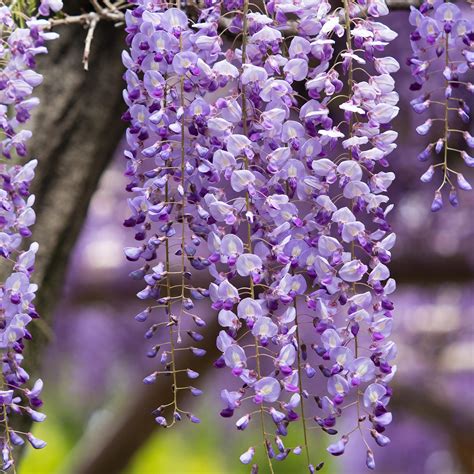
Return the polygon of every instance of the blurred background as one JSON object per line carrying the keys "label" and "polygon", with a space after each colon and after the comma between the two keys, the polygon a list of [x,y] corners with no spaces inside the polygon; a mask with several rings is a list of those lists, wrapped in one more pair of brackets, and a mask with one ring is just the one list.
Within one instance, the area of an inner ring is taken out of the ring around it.
{"label": "blurred background", "polygon": [[[132,319],[143,308],[134,296],[138,288],[127,276],[135,266],[124,259],[123,247],[132,243],[134,237],[121,225],[127,214],[123,156],[120,144],[93,195],[85,223],[70,255],[67,275],[62,283],[61,299],[53,317],[38,327],[49,344],[41,373],[46,385],[45,402],[47,421],[34,427],[34,434],[49,442],[43,451],[28,450],[19,471],[25,474],[122,473],[127,474],[196,473],[211,474],[248,472],[248,467],[239,464],[238,456],[247,449],[251,435],[238,433],[232,421],[219,418],[220,403],[218,395],[225,384],[225,377],[209,363],[195,384],[207,392],[199,399],[184,401],[203,421],[198,425],[183,422],[170,431],[157,428],[150,413],[166,391],[165,385],[143,386],[142,380],[155,366],[145,355],[149,347],[143,338],[144,326]],[[392,47],[392,53],[403,65],[396,77],[401,98],[401,113],[394,128],[400,132],[399,147],[389,158],[398,177],[391,189],[392,199],[397,204],[390,221],[398,236],[392,268],[399,285],[395,298],[396,305],[394,335],[399,351],[392,409],[395,419],[388,431],[392,444],[375,452],[378,474],[452,474],[472,472],[474,401],[474,304],[474,195],[467,192],[460,196],[461,205],[456,210],[448,206],[437,215],[430,212],[433,186],[420,183],[419,177],[428,165],[417,162],[416,156],[425,147],[426,137],[418,137],[413,129],[423,120],[411,112],[408,101],[416,96],[409,91],[410,73],[404,62],[409,53],[408,34],[401,34]],[[343,458],[329,459],[324,452],[330,438],[313,429],[310,441],[315,462],[326,461],[325,473],[357,474],[365,472],[365,451],[352,440]],[[298,473],[299,458],[292,456],[276,468],[278,473]],[[398,29],[408,21],[406,11],[391,14],[392,26]],[[203,305],[200,310],[210,321],[215,315]],[[299,433],[293,428],[290,436],[297,440]]]}

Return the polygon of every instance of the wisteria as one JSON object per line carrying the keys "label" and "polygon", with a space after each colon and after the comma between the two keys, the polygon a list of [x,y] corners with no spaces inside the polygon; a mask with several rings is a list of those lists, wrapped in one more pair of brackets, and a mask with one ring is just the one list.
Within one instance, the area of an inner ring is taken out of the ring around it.
{"label": "wisteria", "polygon": [[[416,28],[411,35],[413,54],[408,60],[415,80],[410,89],[422,92],[423,94],[410,101],[415,113],[423,114],[430,111],[430,117],[417,127],[417,133],[423,136],[432,134],[432,128],[439,138],[428,144],[418,156],[419,161],[429,161],[432,155],[434,161],[420,178],[422,182],[430,182],[434,179],[441,182],[435,192],[431,207],[431,211],[439,211],[443,206],[443,190],[447,188],[450,204],[455,207],[459,205],[458,190],[470,191],[472,187],[459,169],[459,162],[463,161],[469,167],[474,167],[474,158],[471,151],[474,147],[474,139],[470,134],[467,126],[470,122],[470,108],[468,103],[474,92],[474,85],[468,81],[474,68],[474,23],[467,17],[463,15],[461,9],[453,3],[438,0],[423,2],[419,9],[412,7],[410,15],[410,23]],[[444,84],[437,80],[442,74]],[[457,143],[461,143],[461,148],[456,148]]]}
{"label": "wisteria", "polygon": [[[390,75],[400,68],[394,57],[380,56],[385,46],[398,35],[377,19],[389,13],[384,2],[372,2],[365,11],[360,4],[345,1],[343,29],[334,19],[330,28],[322,28],[327,34],[341,36],[345,33],[346,43],[335,64],[315,80],[306,84],[313,97],[323,96],[321,103],[327,105],[337,100],[345,118],[334,127],[330,121],[320,128],[324,155],[312,162],[312,168],[325,190],[315,198],[316,205],[317,240],[313,267],[317,289],[307,296],[307,306],[315,311],[314,325],[321,338],[313,347],[317,355],[330,364],[323,363],[318,367],[326,378],[329,396],[318,397],[317,401],[324,414],[316,420],[323,430],[334,435],[336,419],[354,405],[356,413],[355,427],[327,448],[332,455],[341,455],[354,432],[359,432],[367,447],[367,468],[375,469],[374,455],[366,439],[367,430],[381,447],[390,441],[383,433],[392,419],[387,407],[391,394],[388,384],[396,369],[392,362],[396,354],[396,346],[390,339],[393,305],[389,296],[396,286],[386,265],[390,260],[395,238],[387,221],[387,216],[393,206],[388,204],[387,190],[395,177],[392,172],[382,170],[388,166],[387,156],[396,148],[397,133],[390,129],[390,123],[398,113],[398,95],[394,90],[394,82]],[[334,143],[341,138],[342,150]],[[341,15],[341,10],[337,8],[333,15]],[[348,84],[348,90],[344,90],[342,83]]]}
{"label": "wisteria", "polygon": [[42,76],[36,70],[36,56],[47,53],[46,41],[54,39],[59,35],[48,31],[50,22],[40,16],[47,16],[50,9],[56,13],[62,6],[61,2],[43,0],[36,15],[30,17],[20,1],[11,5],[0,3],[0,31],[2,42],[0,49],[1,66],[0,77],[0,127],[2,131],[0,173],[1,177],[0,238],[0,252],[3,262],[5,280],[0,283],[0,348],[2,359],[2,369],[0,393],[0,407],[2,470],[14,469],[13,446],[23,445],[26,439],[36,449],[43,448],[47,443],[30,434],[17,431],[9,422],[12,414],[29,416],[35,422],[42,422],[47,417],[36,409],[42,405],[40,397],[43,383],[39,378],[30,389],[24,387],[29,380],[29,375],[22,366],[25,341],[31,338],[27,326],[31,320],[38,317],[33,301],[38,287],[30,279],[34,270],[35,259],[39,246],[36,242],[30,243],[25,250],[24,240],[31,236],[30,227],[36,222],[33,207],[35,197],[28,191],[34,177],[37,160],[32,160],[23,165],[19,164],[27,154],[27,142],[33,134],[26,127],[32,111],[40,102],[33,94],[35,88],[42,83]]}
{"label": "wisteria", "polygon": [[[168,341],[154,345],[149,356],[158,356],[165,368],[146,376],[145,383],[153,383],[161,373],[173,376],[173,400],[156,411],[158,425],[171,426],[185,414],[195,423],[199,419],[177,406],[176,392],[181,389],[201,390],[179,385],[179,373],[194,379],[198,374],[190,368],[177,368],[176,351],[182,349],[205,355],[193,345],[181,347],[183,332],[196,342],[202,338],[186,319],[202,327],[204,322],[193,310],[193,300],[209,296],[222,328],[216,342],[222,355],[214,365],[229,368],[237,382],[221,392],[223,417],[229,418],[239,411],[235,426],[241,431],[254,422],[262,435],[239,459],[251,465],[257,449],[263,450],[271,473],[275,462],[303,452],[309,472],[321,469],[322,463],[312,459],[308,431],[316,426],[335,436],[336,418],[356,407],[355,426],[327,448],[331,454],[339,455],[357,430],[367,445],[367,467],[374,469],[374,455],[365,437],[370,434],[381,447],[390,441],[383,433],[392,418],[387,406],[392,391],[387,385],[394,373],[395,345],[389,341],[393,305],[389,296],[395,287],[387,266],[395,239],[386,218],[392,207],[385,194],[394,178],[386,158],[395,148],[396,132],[390,131],[390,122],[398,114],[398,97],[390,74],[399,69],[396,59],[379,55],[397,34],[376,19],[389,13],[383,0],[363,4],[348,2],[332,11],[328,1],[266,3],[263,11],[250,11],[248,0],[209,3],[194,25],[179,8],[139,1],[126,15],[130,53],[124,52],[128,130],[127,174],[132,180],[127,189],[136,195],[129,202],[133,214],[124,224],[135,229],[135,238],[144,244],[125,249],[128,260],[144,259],[144,265],[131,275],[147,285],[137,296],[153,302],[135,318],[142,322],[157,314],[145,336],[150,340],[161,325],[168,326]],[[240,39],[240,47],[223,51],[218,18],[225,18],[226,31]],[[327,380],[328,395],[314,394],[317,403],[311,402],[309,380],[319,373]],[[208,290],[194,287],[190,268],[207,271],[214,279]],[[303,438],[298,446],[285,446],[284,439],[292,422],[302,424]],[[170,423],[164,412],[170,407],[174,418]],[[336,46],[345,39],[345,46],[335,55]],[[207,251],[197,249],[201,242],[206,241]],[[322,415],[310,416],[319,407]]]}
{"label": "wisteria", "polygon": [[[210,110],[208,95],[225,85],[227,71],[222,69],[219,81],[215,73],[221,40],[217,34],[217,19],[220,14],[219,5],[211,6],[202,13],[201,20],[191,28],[186,14],[178,8],[167,8],[159,3],[137,2],[136,8],[126,12],[129,52],[124,52],[123,61],[128,70],[126,74],[127,88],[123,93],[129,109],[124,118],[132,123],[127,132],[127,141],[130,148],[126,155],[128,161],[127,174],[132,179],[127,189],[136,195],[128,201],[133,214],[125,221],[126,226],[135,228],[135,239],[143,244],[125,249],[127,258],[132,261],[143,260],[145,264],[131,275],[134,279],[143,280],[146,286],[137,296],[143,300],[150,300],[150,305],[135,317],[140,321],[154,321],[144,335],[150,341],[162,325],[168,329],[167,341],[153,344],[147,356],[158,358],[162,367],[145,378],[144,383],[153,383],[160,375],[171,375],[173,379],[173,397],[169,404],[158,407],[155,413],[157,424],[171,426],[185,415],[194,423],[200,422],[196,416],[178,407],[177,394],[178,390],[190,390],[193,395],[200,395],[201,389],[181,383],[183,378],[194,379],[200,375],[190,367],[178,367],[176,359],[178,351],[190,351],[194,356],[203,357],[206,351],[197,347],[203,337],[199,331],[206,322],[193,311],[194,302],[208,296],[209,290],[193,285],[191,269],[200,270],[207,268],[211,262],[198,254],[198,248],[208,231],[205,225],[205,213],[200,204],[206,183],[212,183],[215,177],[206,166],[210,137],[205,136],[206,118]],[[167,412],[171,412],[172,420],[167,419]],[[178,256],[178,260],[172,261],[173,255]]]}
{"label": "wisteria", "polygon": [[[105,20],[125,29],[126,41],[122,55],[126,130],[125,168],[128,213],[123,223],[133,234],[135,242],[124,249],[140,306],[134,319],[144,327],[144,351],[153,368],[142,375],[146,386],[168,380],[171,390],[152,412],[157,425],[167,429],[185,420],[200,424],[199,408],[190,410],[188,394],[198,398],[204,391],[198,379],[204,365],[212,366],[223,385],[209,384],[207,391],[222,401],[216,412],[245,437],[245,446],[239,460],[254,472],[278,472],[278,464],[288,458],[299,459],[301,470],[311,474],[324,468],[319,441],[331,456],[341,456],[356,437],[365,448],[360,462],[372,471],[376,467],[376,450],[389,444],[391,382],[396,372],[397,345],[391,340],[396,283],[389,267],[397,237],[390,226],[391,199],[388,191],[395,177],[391,164],[399,135],[391,126],[399,111],[394,75],[401,67],[385,50],[399,35],[384,22],[392,3],[381,0],[274,0],[254,3],[249,0],[128,0],[92,0],[89,9],[63,14],[63,0],[0,2],[1,211],[0,216],[0,254],[3,260],[0,288],[0,348],[3,360],[0,393],[0,443],[3,471],[15,470],[14,447],[28,444],[39,450],[46,442],[14,427],[17,414],[41,423],[41,379],[31,383],[22,362],[29,321],[39,317],[33,303],[38,289],[33,274],[40,243],[34,241],[31,229],[36,219],[31,188],[38,160],[27,160],[32,111],[40,104],[34,93],[44,78],[37,70],[37,56],[48,53],[47,42],[59,36],[51,31],[55,26],[74,24],[84,26],[83,66],[87,71],[97,24]],[[458,190],[472,190],[462,166],[474,167],[470,102],[474,89],[471,76],[474,65],[474,22],[463,14],[463,5],[441,0],[424,0],[410,10],[412,56],[406,61],[414,79],[410,89],[418,95],[410,103],[416,113],[426,115],[415,130],[421,136],[433,136],[418,156],[421,162],[432,161],[420,181],[437,183],[431,210],[440,211],[447,196],[452,207],[458,205]],[[206,353],[211,344],[217,346],[217,358]]]}
{"label": "wisteria", "polygon": [[[395,148],[396,133],[389,130],[389,122],[398,114],[397,99],[390,73],[399,70],[394,58],[373,56],[397,35],[390,29],[370,18],[388,13],[385,4],[377,1],[367,10],[351,2],[331,13],[328,2],[311,3],[307,10],[298,5],[275,6],[267,14],[247,14],[245,1],[242,12],[235,16],[230,26],[242,34],[242,49],[235,52],[241,71],[234,96],[241,99],[242,120],[225,142],[225,150],[214,152],[220,158],[225,152],[230,166],[228,179],[234,194],[206,197],[212,219],[232,227],[211,233],[211,248],[229,268],[220,272],[210,290],[214,308],[219,311],[219,322],[227,329],[219,334],[218,347],[223,353],[222,363],[246,384],[239,391],[223,391],[224,416],[229,416],[250,397],[258,410],[247,411],[236,423],[237,428],[243,430],[253,416],[258,414],[269,467],[273,470],[272,462],[305,451],[310,473],[315,470],[308,443],[305,406],[310,401],[305,379],[314,377],[317,367],[328,380],[329,397],[317,397],[318,404],[325,414],[314,418],[327,434],[336,435],[333,425],[344,409],[343,403],[354,393],[357,407],[356,428],[328,447],[330,454],[340,455],[355,429],[365,438],[363,423],[367,421],[370,433],[381,446],[390,442],[382,433],[392,417],[386,408],[391,392],[387,385],[395,370],[390,364],[397,350],[389,340],[393,305],[388,296],[394,288],[387,266],[395,239],[385,218],[392,206],[383,207],[388,199],[384,194],[394,178],[393,172],[375,171],[376,165],[387,166],[386,156]],[[286,448],[282,440],[291,422],[302,422],[304,435],[301,446]],[[339,107],[344,111],[344,119],[336,126],[330,116],[329,103],[346,98]],[[290,13],[299,18],[290,25],[299,32],[286,49],[282,32],[289,29]],[[348,41],[330,68],[335,38],[346,35]],[[320,341],[311,344],[321,364],[309,357],[305,341],[314,339],[314,332],[321,335]],[[302,80],[311,99],[302,105],[295,87]],[[252,445],[241,457],[242,463],[251,463],[256,448]],[[232,285],[230,277],[250,277],[248,286]],[[351,89],[345,94],[338,68],[347,78]],[[367,467],[374,468],[373,452],[367,444]],[[373,75],[359,67],[372,61]],[[269,435],[265,419],[275,426],[275,435]],[[255,342],[250,344],[245,336],[251,332]],[[309,313],[300,311],[304,300]],[[340,151],[336,141],[345,137]],[[324,367],[324,360],[333,360],[330,367]],[[318,66],[310,68],[308,64],[316,59]],[[245,323],[243,335],[236,333]],[[359,74],[368,81],[354,79]],[[375,228],[367,230],[371,220]]]}

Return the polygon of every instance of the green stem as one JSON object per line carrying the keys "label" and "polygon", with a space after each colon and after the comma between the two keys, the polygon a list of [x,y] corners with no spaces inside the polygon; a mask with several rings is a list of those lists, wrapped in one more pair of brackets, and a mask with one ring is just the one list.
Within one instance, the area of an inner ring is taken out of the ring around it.
{"label": "green stem", "polygon": [[[247,45],[248,25],[249,0],[244,0],[243,4],[242,47],[242,72],[247,59],[246,52]],[[263,447],[268,463],[271,474],[274,473],[272,462],[267,449],[265,433],[265,416],[263,404],[261,402],[259,411],[260,413],[260,420],[263,442]],[[242,118],[243,134],[248,137],[248,126],[247,122],[248,118],[246,91],[245,85],[242,84],[241,88],[242,94]],[[261,378],[260,355],[258,339],[255,336],[255,351],[256,367],[258,378]],[[252,253],[251,230],[251,225],[247,217],[247,245],[249,253]],[[255,299],[255,292],[254,283],[251,275],[249,279],[250,295],[251,299]],[[245,197],[247,214],[251,208],[249,194],[246,192]],[[247,156],[244,156],[244,165],[245,169],[249,169],[249,162]]]}
{"label": "green stem", "polygon": [[[172,314],[171,312],[172,308],[171,296],[172,290],[170,279],[171,268],[170,251],[170,244],[168,236],[165,241],[165,256],[166,278],[166,295],[168,299],[166,307],[169,325],[169,335],[171,362],[171,372],[173,380],[173,399],[172,404],[173,408],[173,420],[170,426],[174,425],[176,420],[174,414],[177,410],[177,382],[176,363],[175,354],[176,350],[174,340]],[[170,198],[169,187],[168,180],[165,185],[165,202],[169,202]],[[163,105],[166,109],[166,98]],[[166,89],[165,91],[165,98],[166,96]]]}
{"label": "green stem", "polygon": [[299,389],[301,397],[301,412],[303,432],[305,451],[307,460],[307,464],[310,465],[310,460],[309,447],[306,422],[304,408],[304,398],[302,394],[303,391],[302,374],[301,366],[300,341],[298,314],[296,299],[294,300],[295,316],[296,333],[297,345],[297,355],[298,373],[298,377]]}
{"label": "green stem", "polygon": [[[352,47],[351,28],[350,10],[349,8],[350,0],[343,0],[345,18],[346,40],[346,49],[351,51]],[[360,399],[360,393],[358,388],[357,391],[356,405],[357,409],[357,428],[361,434],[363,441],[367,445],[362,429],[360,419],[361,408]],[[354,68],[353,68],[352,59],[349,64],[348,77],[349,92],[352,90],[354,81]],[[351,114],[348,125],[349,129],[348,135],[351,139],[353,135],[353,119]],[[357,359],[359,350],[358,343],[358,336],[354,335],[354,340],[355,347],[354,348],[355,356]],[[351,260],[355,260],[355,245],[353,240],[351,246]],[[354,295],[356,292],[356,287],[354,282],[351,289]],[[352,149],[349,150],[350,159],[352,159]]]}
{"label": "green stem", "polygon": [[[449,125],[448,121],[449,117],[449,100],[445,95],[444,109],[445,107],[444,122],[444,154],[442,166],[443,166],[443,180],[441,185],[438,189],[439,192],[449,180],[448,156],[449,144],[448,146],[449,134]],[[445,66],[448,67],[449,65],[449,53],[448,49],[449,45],[449,38],[448,33],[445,33]],[[449,87],[449,82],[446,78],[445,83],[445,88]]]}

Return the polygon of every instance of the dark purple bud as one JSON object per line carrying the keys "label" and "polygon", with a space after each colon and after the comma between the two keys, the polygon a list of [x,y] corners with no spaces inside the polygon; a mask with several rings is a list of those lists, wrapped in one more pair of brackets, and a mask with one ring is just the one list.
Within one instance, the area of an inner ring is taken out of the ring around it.
{"label": "dark purple bud", "polygon": [[376,430],[372,429],[370,432],[372,436],[375,440],[378,445],[382,447],[383,447],[390,443],[390,438],[387,437],[377,432]]}
{"label": "dark purple bud", "polygon": [[25,442],[22,437],[21,437],[15,432],[11,430],[10,429],[9,434],[10,440],[13,445],[19,446],[24,445]]}
{"label": "dark purple bud", "polygon": [[252,417],[248,414],[247,414],[243,416],[238,420],[237,419],[236,425],[237,429],[243,431],[248,425],[251,418]]}
{"label": "dark purple bud", "polygon": [[307,363],[305,366],[305,371],[308,378],[312,378],[316,373],[316,370],[311,366]]}
{"label": "dark purple bud", "polygon": [[288,433],[287,426],[285,423],[280,423],[276,432],[278,434],[282,436],[287,436]]}
{"label": "dark purple bud", "polygon": [[46,415],[37,411],[34,410],[29,407],[28,406],[25,410],[29,415],[32,419],[33,421],[37,422],[41,422],[45,420],[46,419]]}
{"label": "dark purple bud", "polygon": [[425,183],[427,183],[431,181],[433,177],[435,172],[435,168],[431,165],[427,170],[420,178],[421,181]]}
{"label": "dark purple bud", "polygon": [[157,372],[154,372],[143,379],[143,383],[146,384],[152,384],[156,382],[157,378]]}
{"label": "dark purple bud", "polygon": [[449,196],[449,201],[451,205],[451,206],[456,207],[460,204],[459,203],[457,192],[455,188],[454,187],[450,189]]}
{"label": "dark purple bud", "polygon": [[158,345],[154,345],[146,354],[148,358],[152,358],[156,357],[160,349],[160,346]]}
{"label": "dark purple bud", "polygon": [[186,310],[190,310],[194,308],[194,304],[192,300],[189,298],[184,298],[183,301],[183,306]]}
{"label": "dark purple bud", "polygon": [[277,424],[281,422],[286,418],[285,414],[277,410],[273,407],[270,408],[270,413],[274,422]]}
{"label": "dark purple bud", "polygon": [[155,418],[156,423],[157,423],[161,426],[165,427],[167,426],[167,422],[165,418],[163,416],[159,416]]}
{"label": "dark purple bud", "polygon": [[269,440],[265,440],[266,449],[268,454],[269,458],[272,458],[271,459],[275,457],[275,453],[273,449],[273,447],[270,441]]}
{"label": "dark purple bud", "polygon": [[287,413],[287,417],[289,421],[296,421],[299,417],[299,416],[296,412],[291,409],[288,409]]}
{"label": "dark purple bud", "polygon": [[344,453],[345,447],[349,440],[346,436],[343,436],[338,442],[330,445],[327,449],[328,452],[333,455],[336,456],[342,455]]}
{"label": "dark purple bud", "polygon": [[47,444],[46,442],[38,438],[37,438],[30,433],[27,433],[27,438],[32,447],[36,449],[40,449],[44,448]]}
{"label": "dark purple bud", "polygon": [[434,146],[433,144],[430,144],[424,149],[425,150],[418,155],[418,160],[423,162],[427,160]]}
{"label": "dark purple bud", "polygon": [[234,410],[230,408],[223,408],[225,409],[221,410],[220,415],[225,418],[229,418],[233,416],[234,412]]}
{"label": "dark purple bud", "polygon": [[472,190],[472,186],[470,184],[461,173],[457,173],[457,183],[460,189],[467,191]]}
{"label": "dark purple bud", "polygon": [[201,357],[205,355],[206,354],[206,350],[199,348],[191,347],[190,349],[193,354],[198,357]]}
{"label": "dark purple bud", "polygon": [[431,211],[434,212],[436,212],[443,208],[443,201],[441,193],[442,192],[436,191],[435,194],[431,207]]}
{"label": "dark purple bud", "polygon": [[295,446],[297,447],[293,448],[293,454],[298,455],[300,455],[302,452],[302,447],[300,446]]}
{"label": "dark purple bud", "polygon": [[323,423],[325,427],[331,427],[335,426],[336,422],[336,418],[333,416],[329,416],[323,420]]}
{"label": "dark purple bud", "polygon": [[199,342],[203,340],[204,338],[204,336],[199,333],[198,333],[194,331],[188,331],[187,333],[194,341]]}
{"label": "dark purple bud", "polygon": [[199,373],[193,370],[189,369],[188,368],[186,372],[189,379],[195,379],[199,377]]}
{"label": "dark purple bud", "polygon": [[275,441],[276,444],[278,449],[280,452],[284,452],[285,448],[285,447],[280,437],[278,436],[276,436]]}
{"label": "dark purple bud", "polygon": [[0,404],[3,405],[9,405],[12,403],[13,399],[14,391],[12,390],[8,390],[6,391],[0,391]]}
{"label": "dark purple bud", "polygon": [[203,327],[206,326],[206,322],[204,320],[197,316],[193,316],[194,323],[199,327]]}
{"label": "dark purple bud", "polygon": [[198,424],[202,421],[200,419],[192,414],[189,414],[187,415],[191,422],[197,424]]}
{"label": "dark purple bud", "polygon": [[375,469],[375,461],[373,453],[371,450],[369,450],[367,451],[366,464],[368,469],[373,470]]}
{"label": "dark purple bud", "polygon": [[280,453],[276,456],[276,460],[281,461],[282,461],[287,458],[288,455],[291,451],[291,449],[287,448],[284,452]]}
{"label": "dark purple bud", "polygon": [[137,314],[134,318],[137,321],[141,322],[145,322],[147,318],[151,311],[151,308],[146,308],[145,310]]}

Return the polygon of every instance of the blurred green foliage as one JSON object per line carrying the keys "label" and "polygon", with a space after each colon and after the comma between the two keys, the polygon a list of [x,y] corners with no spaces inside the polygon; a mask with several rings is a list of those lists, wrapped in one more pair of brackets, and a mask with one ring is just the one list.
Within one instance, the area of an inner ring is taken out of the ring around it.
{"label": "blurred green foliage", "polygon": [[[232,421],[219,419],[211,406],[205,407],[201,406],[200,414],[206,413],[200,425],[192,425],[188,421],[169,431],[158,429],[124,469],[123,474],[245,474],[249,474],[250,466],[241,465],[238,459],[241,453],[247,450],[251,442],[258,452],[253,460],[261,466],[260,472],[265,474],[268,470],[260,443],[259,431],[252,431],[252,422],[244,434],[235,430]],[[67,414],[55,408],[54,404],[48,403],[48,419],[43,423],[35,425],[34,434],[48,441],[48,445],[45,449],[38,451],[29,448],[17,474],[69,474],[64,467],[68,462],[68,458],[79,440],[81,428],[67,419]],[[325,460],[324,473],[336,474],[335,466],[325,450],[326,442],[312,430],[310,437],[312,461],[315,465]],[[274,461],[275,471],[279,474],[307,474],[307,470],[304,452],[300,456],[290,454],[285,462]],[[284,441],[286,446],[294,447],[302,442],[302,434],[294,424]],[[218,429],[210,429],[211,425]]]}

